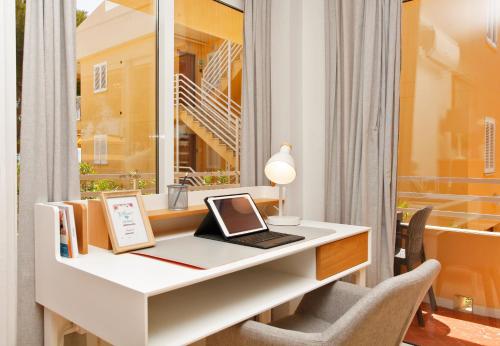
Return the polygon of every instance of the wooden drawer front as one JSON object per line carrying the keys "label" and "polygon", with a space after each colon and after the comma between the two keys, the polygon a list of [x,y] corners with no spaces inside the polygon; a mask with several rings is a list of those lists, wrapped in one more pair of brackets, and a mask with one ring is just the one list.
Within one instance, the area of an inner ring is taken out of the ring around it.
{"label": "wooden drawer front", "polygon": [[339,240],[316,248],[316,276],[317,280],[321,280],[360,264],[368,260],[368,232],[367,232]]}

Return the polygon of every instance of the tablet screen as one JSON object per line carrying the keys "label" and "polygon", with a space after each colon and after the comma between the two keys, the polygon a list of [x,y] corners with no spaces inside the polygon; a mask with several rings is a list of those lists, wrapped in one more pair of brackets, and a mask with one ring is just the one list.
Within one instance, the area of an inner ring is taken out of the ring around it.
{"label": "tablet screen", "polygon": [[268,229],[253,201],[248,194],[241,195],[214,197],[207,198],[207,200],[224,233],[229,237]]}

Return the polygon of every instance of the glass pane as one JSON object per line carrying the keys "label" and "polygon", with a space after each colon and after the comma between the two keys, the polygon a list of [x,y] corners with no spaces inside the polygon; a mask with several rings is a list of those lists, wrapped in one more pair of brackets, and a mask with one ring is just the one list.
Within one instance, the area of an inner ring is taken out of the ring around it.
{"label": "glass pane", "polygon": [[464,1],[423,0],[406,2],[403,6],[402,41],[401,110],[399,153],[398,206],[408,218],[414,211],[427,205],[434,205],[434,210],[429,223],[438,226],[486,231],[500,231],[500,177],[496,165],[496,125],[500,116],[500,55],[497,42],[498,20],[498,0]]}
{"label": "glass pane", "polygon": [[175,126],[175,169],[177,182],[188,173],[186,182],[196,189],[207,188],[211,185],[234,185],[239,183],[239,138],[241,106],[242,54],[243,32],[243,13],[212,0],[175,0],[175,76],[174,80]]}
{"label": "glass pane", "polygon": [[145,193],[156,193],[156,187],[156,17],[155,2],[151,0],[125,0],[103,1],[77,0],[77,6],[80,11],[76,18],[79,23],[76,34],[77,48],[77,66],[78,146],[80,161],[82,198],[95,197],[100,191],[128,189],[140,189]]}
{"label": "glass pane", "polygon": [[[398,207],[408,221],[414,211],[430,204],[435,208],[427,223],[428,227],[424,234],[425,257],[438,259],[442,268],[433,286],[439,306],[463,310],[463,301],[469,302],[468,311],[477,314],[493,316],[499,308],[500,277],[499,273],[500,251],[500,178],[496,165],[495,126],[500,116],[500,57],[497,42],[498,0],[457,1],[445,0],[415,0],[403,3],[402,20],[402,59],[398,178]],[[404,233],[404,227],[398,227],[400,233]]]}

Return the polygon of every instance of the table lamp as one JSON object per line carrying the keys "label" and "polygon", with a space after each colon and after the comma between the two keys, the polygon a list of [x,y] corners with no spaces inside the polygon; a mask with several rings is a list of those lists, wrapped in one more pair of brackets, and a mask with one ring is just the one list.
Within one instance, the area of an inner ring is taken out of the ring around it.
{"label": "table lamp", "polygon": [[267,220],[268,224],[273,225],[296,225],[300,224],[300,218],[296,216],[283,216],[283,198],[285,185],[290,184],[295,179],[296,175],[294,160],[290,153],[292,147],[288,144],[283,144],[280,149],[280,151],[272,156],[267,162],[265,168],[265,175],[270,181],[278,185],[279,189],[279,216],[269,216]]}

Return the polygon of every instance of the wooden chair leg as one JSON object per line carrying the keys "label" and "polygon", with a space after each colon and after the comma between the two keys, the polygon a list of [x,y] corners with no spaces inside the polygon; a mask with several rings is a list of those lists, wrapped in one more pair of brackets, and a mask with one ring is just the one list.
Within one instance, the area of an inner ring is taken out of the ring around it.
{"label": "wooden chair leg", "polygon": [[417,311],[417,315],[418,325],[421,327],[425,327],[425,322],[423,316],[422,310],[420,306],[419,307]]}
{"label": "wooden chair leg", "polygon": [[394,276],[396,276],[400,275],[401,271],[400,266],[400,264],[395,261],[394,264]]}
{"label": "wooden chair leg", "polygon": [[428,291],[431,308],[432,312],[436,312],[438,308],[436,301],[436,300],[432,285],[431,286]]}

